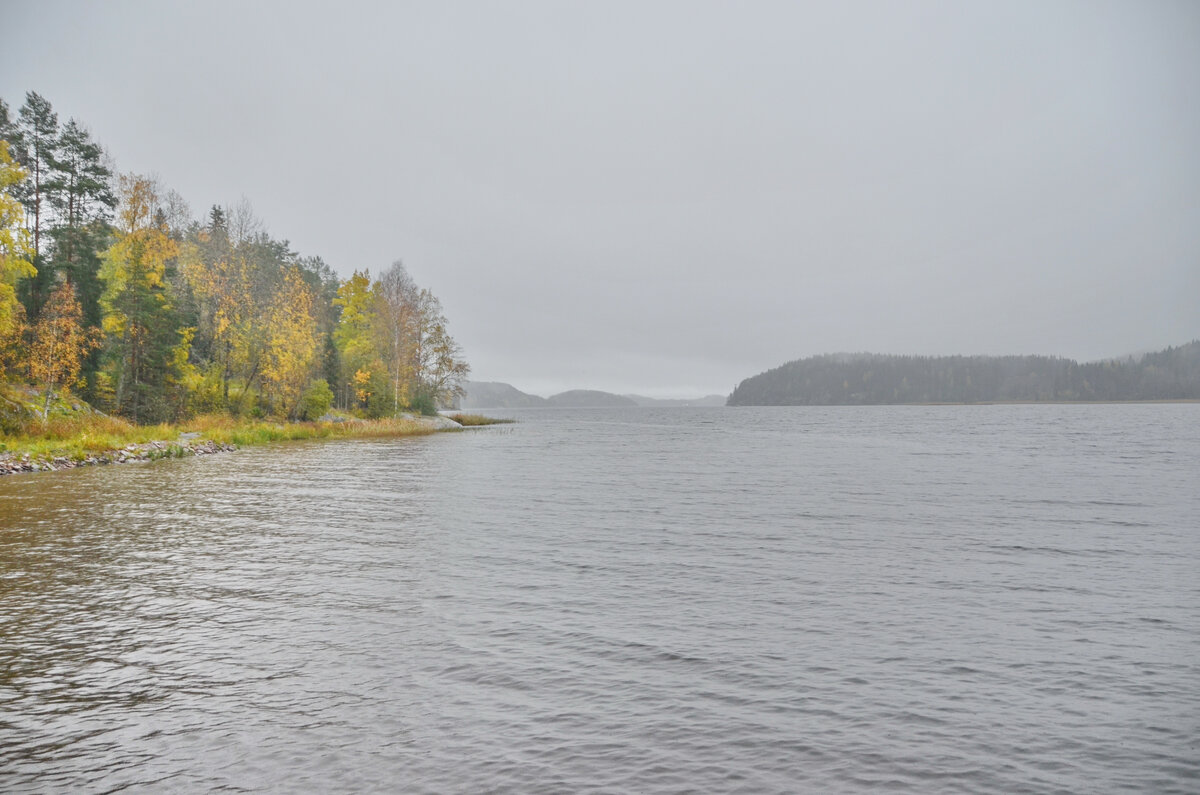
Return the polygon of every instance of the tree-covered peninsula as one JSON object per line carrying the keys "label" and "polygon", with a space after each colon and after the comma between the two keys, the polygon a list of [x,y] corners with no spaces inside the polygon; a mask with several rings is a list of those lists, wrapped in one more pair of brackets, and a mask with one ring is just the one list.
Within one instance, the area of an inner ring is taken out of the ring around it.
{"label": "tree-covered peninsula", "polygon": [[215,206],[196,219],[181,196],[143,175],[119,174],[86,127],[74,118],[62,123],[48,100],[30,91],[18,110],[0,98],[0,430],[11,437],[52,427],[57,416],[81,411],[81,404],[137,425],[185,421],[198,416],[225,416],[243,419],[312,420],[338,408],[345,417],[386,418],[405,412],[430,413],[459,395],[468,370],[435,295],[417,285],[399,261],[373,278],[365,268],[342,280],[320,257],[300,255],[285,240],[273,237],[245,202],[231,207]]}
{"label": "tree-covered peninsula", "polygon": [[1081,364],[1070,359],[1042,356],[952,356],[940,357],[857,354],[824,355],[793,361],[740,382],[728,399],[728,405],[851,405],[880,404],[1067,401],[1200,400],[1200,340],[1180,346],[1140,356]]}

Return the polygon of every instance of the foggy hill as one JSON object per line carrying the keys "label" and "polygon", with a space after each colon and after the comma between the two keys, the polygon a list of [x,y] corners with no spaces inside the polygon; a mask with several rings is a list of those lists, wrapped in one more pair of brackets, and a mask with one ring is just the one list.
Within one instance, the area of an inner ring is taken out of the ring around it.
{"label": "foggy hill", "polygon": [[458,404],[461,409],[468,410],[490,408],[521,408],[547,405],[546,399],[539,396],[525,393],[506,383],[469,381],[464,385],[465,393]]}
{"label": "foggy hill", "polygon": [[627,394],[626,397],[632,400],[640,406],[647,407],[721,407],[726,405],[727,397],[722,395],[708,395],[703,397],[691,399],[669,399],[653,398],[635,394]]}
{"label": "foggy hill", "polygon": [[572,407],[596,407],[637,406],[672,407],[701,406],[717,407],[726,405],[726,396],[710,395],[693,399],[657,399],[634,394],[621,395],[595,390],[572,390],[547,398],[525,393],[506,383],[469,381],[464,385],[465,393],[457,407],[465,410],[494,408],[523,408],[545,406]]}
{"label": "foggy hill", "polygon": [[1200,399],[1200,340],[1134,358],[1080,364],[1070,359],[1044,356],[960,356],[938,357],[855,354],[822,355],[794,361],[744,380],[729,397],[728,405],[824,405],[1012,401],[1100,401]]}
{"label": "foggy hill", "polygon": [[551,406],[580,408],[589,407],[608,407],[637,406],[636,402],[629,398],[611,393],[594,390],[585,390],[581,389],[568,391],[549,397],[546,402]]}

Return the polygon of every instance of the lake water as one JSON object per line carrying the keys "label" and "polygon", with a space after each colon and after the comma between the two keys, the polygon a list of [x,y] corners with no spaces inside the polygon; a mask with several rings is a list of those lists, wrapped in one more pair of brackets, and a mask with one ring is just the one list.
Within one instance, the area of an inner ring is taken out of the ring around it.
{"label": "lake water", "polygon": [[0,791],[577,792],[1037,792],[1200,792],[1200,405],[1159,405],[529,410],[513,425],[403,440],[281,444],[204,458],[9,477],[0,480]]}

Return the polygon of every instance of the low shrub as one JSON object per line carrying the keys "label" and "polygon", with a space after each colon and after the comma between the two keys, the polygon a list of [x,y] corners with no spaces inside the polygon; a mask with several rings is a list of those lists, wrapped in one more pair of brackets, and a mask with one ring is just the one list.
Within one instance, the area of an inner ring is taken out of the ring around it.
{"label": "low shrub", "polygon": [[438,414],[436,401],[433,395],[422,391],[414,395],[410,403],[410,409],[415,412],[425,416],[434,416]]}
{"label": "low shrub", "polygon": [[334,395],[326,379],[319,379],[312,382],[301,398],[298,414],[300,419],[310,421],[315,421],[328,412],[334,399]]}

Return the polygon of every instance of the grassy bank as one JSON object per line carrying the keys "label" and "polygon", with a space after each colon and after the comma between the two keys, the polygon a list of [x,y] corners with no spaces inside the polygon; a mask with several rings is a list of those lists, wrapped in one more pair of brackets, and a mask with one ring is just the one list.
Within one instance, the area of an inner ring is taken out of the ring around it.
{"label": "grassy bank", "polygon": [[221,416],[201,417],[187,423],[141,426],[110,417],[95,414],[70,417],[51,417],[44,427],[32,426],[19,433],[0,436],[0,452],[34,458],[64,458],[81,461],[88,456],[156,441],[172,443],[185,435],[210,440],[219,444],[243,446],[286,440],[327,438],[358,438],[421,435],[435,432],[438,428],[420,419],[396,419],[361,421],[284,423],[235,419]]}
{"label": "grassy bank", "polygon": [[[192,454],[200,439],[212,442],[218,447],[255,445],[288,440],[353,438],[382,438],[426,435],[445,430],[461,429],[462,424],[453,426],[429,417],[406,417],[391,419],[361,420],[351,418],[334,422],[277,422],[257,420],[239,420],[226,416],[205,416],[179,424],[138,425],[97,413],[77,413],[69,416],[51,416],[47,423],[33,422],[19,432],[0,435],[0,460],[26,460],[32,462],[59,462],[94,463],[101,459],[112,462],[132,450],[132,457],[148,459]],[[501,421],[475,416],[463,424],[486,425]]]}
{"label": "grassy bank", "polygon": [[68,396],[53,395],[48,405],[42,393],[28,385],[0,382],[0,473],[58,468],[76,465],[131,460],[143,460],[215,452],[238,447],[292,440],[349,438],[381,438],[424,435],[446,430],[460,430],[465,426],[480,426],[504,422],[479,415],[459,414],[452,419],[407,415],[395,418],[366,420],[344,415],[317,422],[290,422],[256,419],[236,419],[227,415],[208,415],[173,424],[139,425],[95,411],[84,402]]}

